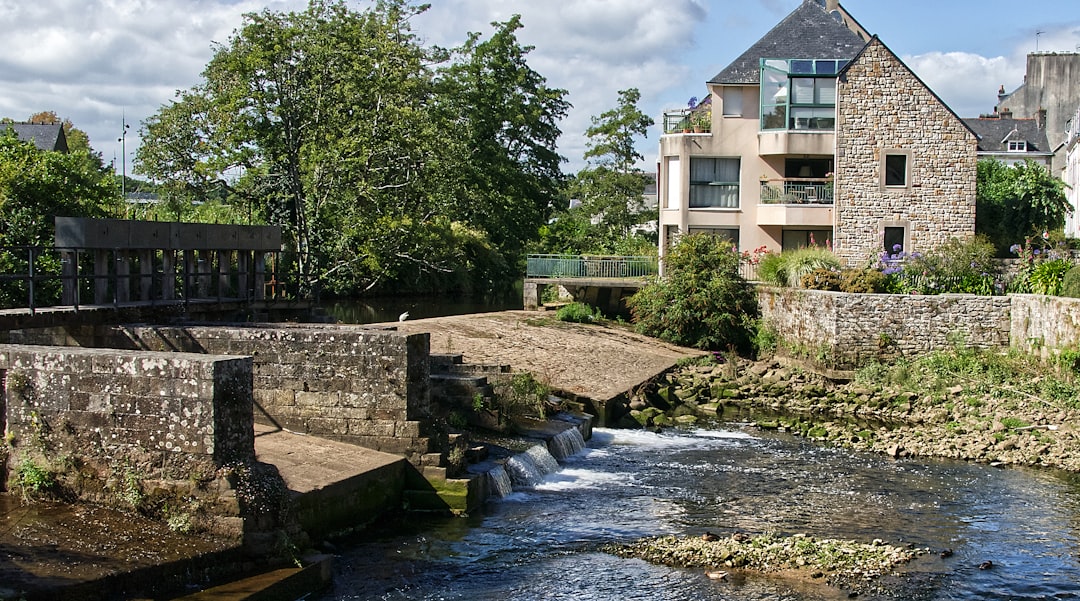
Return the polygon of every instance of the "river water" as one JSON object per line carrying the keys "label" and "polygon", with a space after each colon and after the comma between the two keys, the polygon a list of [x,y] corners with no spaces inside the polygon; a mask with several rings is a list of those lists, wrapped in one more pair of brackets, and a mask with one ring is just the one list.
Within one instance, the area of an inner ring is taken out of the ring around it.
{"label": "river water", "polygon": [[[958,462],[899,460],[819,446],[800,439],[729,424],[710,430],[651,432],[598,429],[585,450],[570,458],[540,482],[488,503],[484,510],[467,518],[425,520],[413,517],[387,534],[344,546],[336,563],[335,585],[322,599],[521,601],[542,599],[595,600],[808,600],[848,598],[846,592],[819,584],[757,576],[714,582],[697,569],[675,569],[617,557],[598,551],[601,544],[663,534],[769,532],[909,544],[936,551],[911,565],[908,577],[886,583],[895,590],[884,597],[920,600],[987,599],[1080,599],[1080,477],[1062,472],[999,468]],[[954,555],[943,559],[937,553],[952,548]],[[978,565],[989,560],[995,567],[982,571]]]}

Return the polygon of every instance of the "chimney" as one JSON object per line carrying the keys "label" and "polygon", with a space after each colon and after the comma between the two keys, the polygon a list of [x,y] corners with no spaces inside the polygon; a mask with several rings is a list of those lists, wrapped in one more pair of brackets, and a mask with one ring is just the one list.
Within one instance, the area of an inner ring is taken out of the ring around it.
{"label": "chimney", "polygon": [[1012,119],[1012,112],[1010,108],[1004,107],[1005,108],[1000,108],[999,113],[999,118],[1004,119]]}
{"label": "chimney", "polygon": [[1005,92],[1005,90],[1003,85],[1002,84],[999,88],[998,93],[997,92],[999,103],[1003,101],[1003,100],[1009,96]]}
{"label": "chimney", "polygon": [[1041,107],[1036,113],[1036,122],[1037,128],[1041,130],[1045,128],[1046,124],[1047,110]]}
{"label": "chimney", "polygon": [[825,8],[826,12],[830,12],[835,11],[839,9],[839,0],[825,0]]}

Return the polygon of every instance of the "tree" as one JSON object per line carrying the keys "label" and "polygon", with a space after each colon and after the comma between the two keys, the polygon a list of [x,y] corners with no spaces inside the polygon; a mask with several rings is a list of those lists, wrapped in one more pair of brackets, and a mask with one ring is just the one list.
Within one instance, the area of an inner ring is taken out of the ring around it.
{"label": "tree", "polygon": [[[647,210],[643,202],[643,196],[649,177],[635,165],[644,158],[635,150],[636,137],[647,135],[647,130],[654,122],[637,107],[641,93],[635,88],[619,91],[618,106],[592,118],[592,125],[585,131],[589,141],[584,157],[591,165],[578,172],[568,186],[568,195],[581,201],[581,210],[592,217],[596,223],[590,237],[597,248],[579,250],[614,252],[630,238],[634,227],[657,218],[655,210]],[[655,245],[656,240],[648,240],[649,244]]]}
{"label": "tree", "polygon": [[751,286],[739,275],[740,256],[725,238],[708,234],[683,235],[665,257],[666,276],[648,284],[630,299],[630,307],[639,332],[677,344],[704,349],[722,350],[732,347],[741,351],[750,351],[752,327],[758,312],[756,297]]}
{"label": "tree", "polygon": [[[32,143],[18,141],[14,133],[0,133],[0,246],[53,246],[55,236],[54,221],[56,216],[81,217],[114,217],[120,205],[119,190],[112,174],[102,166],[99,158],[86,150],[66,153],[38,150]],[[0,273],[28,273],[25,255],[20,252],[0,253]],[[0,305],[8,307],[24,303],[26,298],[20,283],[5,285],[0,291]],[[35,268],[58,274],[58,262],[50,256]],[[38,291],[43,297],[53,293],[58,301],[59,286],[53,283]]]}
{"label": "tree", "polygon": [[511,258],[516,258],[548,218],[562,182],[561,163],[565,160],[555,151],[561,131],[557,123],[569,110],[566,90],[549,88],[544,77],[528,66],[526,59],[532,47],[519,45],[515,32],[522,27],[520,15],[515,15],[508,21],[491,23],[496,30],[488,40],[482,41],[479,33],[471,33],[466,43],[454,51],[459,60],[441,71],[439,110],[443,112],[446,123],[457,124],[454,147],[461,159],[456,172],[450,174],[456,189],[449,191],[459,197],[458,216],[466,222],[489,232],[492,242]]}
{"label": "tree", "polygon": [[[200,196],[219,186],[241,202],[253,203],[262,220],[281,225],[305,291],[321,285],[338,292],[356,292],[395,277],[404,266],[416,264],[448,272],[447,267],[428,260],[433,231],[445,227],[435,222],[445,198],[433,193],[446,144],[429,108],[433,102],[431,65],[445,57],[439,52],[423,49],[409,27],[409,18],[427,9],[401,0],[381,0],[365,12],[350,11],[343,2],[313,1],[303,13],[264,12],[250,15],[226,45],[219,47],[203,73],[204,82],[183,94],[144,124],[144,142],[137,156],[137,172],[171,183],[174,192]],[[225,174],[240,170],[244,175],[231,181]]]}
{"label": "tree", "polygon": [[1052,176],[1044,166],[1030,160],[1010,166],[992,158],[978,161],[977,185],[976,232],[987,236],[996,248],[999,256],[1006,256],[1010,246],[1032,236],[1059,229],[1063,226],[1065,217],[1072,209],[1064,193],[1064,182]]}

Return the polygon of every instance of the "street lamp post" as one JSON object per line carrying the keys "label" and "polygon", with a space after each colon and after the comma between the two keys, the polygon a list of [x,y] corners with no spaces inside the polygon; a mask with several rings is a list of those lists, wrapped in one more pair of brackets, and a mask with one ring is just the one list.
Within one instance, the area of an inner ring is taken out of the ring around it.
{"label": "street lamp post", "polygon": [[126,116],[122,116],[122,134],[118,141],[122,146],[122,179],[121,183],[122,193],[122,197],[125,203],[127,201],[126,196],[126,136],[130,127],[126,122]]}

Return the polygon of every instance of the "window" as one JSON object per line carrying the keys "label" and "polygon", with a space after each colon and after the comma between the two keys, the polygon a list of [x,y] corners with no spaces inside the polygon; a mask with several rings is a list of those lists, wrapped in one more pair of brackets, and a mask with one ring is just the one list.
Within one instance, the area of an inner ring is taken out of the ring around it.
{"label": "window", "polygon": [[681,182],[682,176],[680,168],[680,161],[679,157],[665,157],[665,161],[666,167],[665,172],[667,180],[666,200],[664,208],[669,209],[679,209],[681,206]]}
{"label": "window", "polygon": [[785,230],[782,233],[782,250],[792,250],[811,247],[826,247],[831,244],[832,233],[832,229],[796,230]]}
{"label": "window", "polygon": [[881,184],[883,188],[906,188],[910,187],[910,151],[904,150],[886,150],[882,153],[881,168]]}
{"label": "window", "polygon": [[718,228],[696,227],[691,226],[689,229],[689,234],[708,234],[723,237],[732,243],[735,248],[739,248],[739,229],[735,228]]}
{"label": "window", "polygon": [[1027,142],[1023,140],[1018,141],[1008,141],[1008,152],[1027,152]]}
{"label": "window", "polygon": [[705,158],[691,157],[690,170],[689,208],[693,209],[698,208],[739,208],[740,158]]}
{"label": "window", "polygon": [[904,252],[905,242],[905,227],[894,227],[884,226],[883,245],[883,249],[888,256],[899,255]]}
{"label": "window", "polygon": [[742,116],[743,112],[743,91],[741,87],[725,87],[723,91],[723,116],[728,117],[735,117]]}

